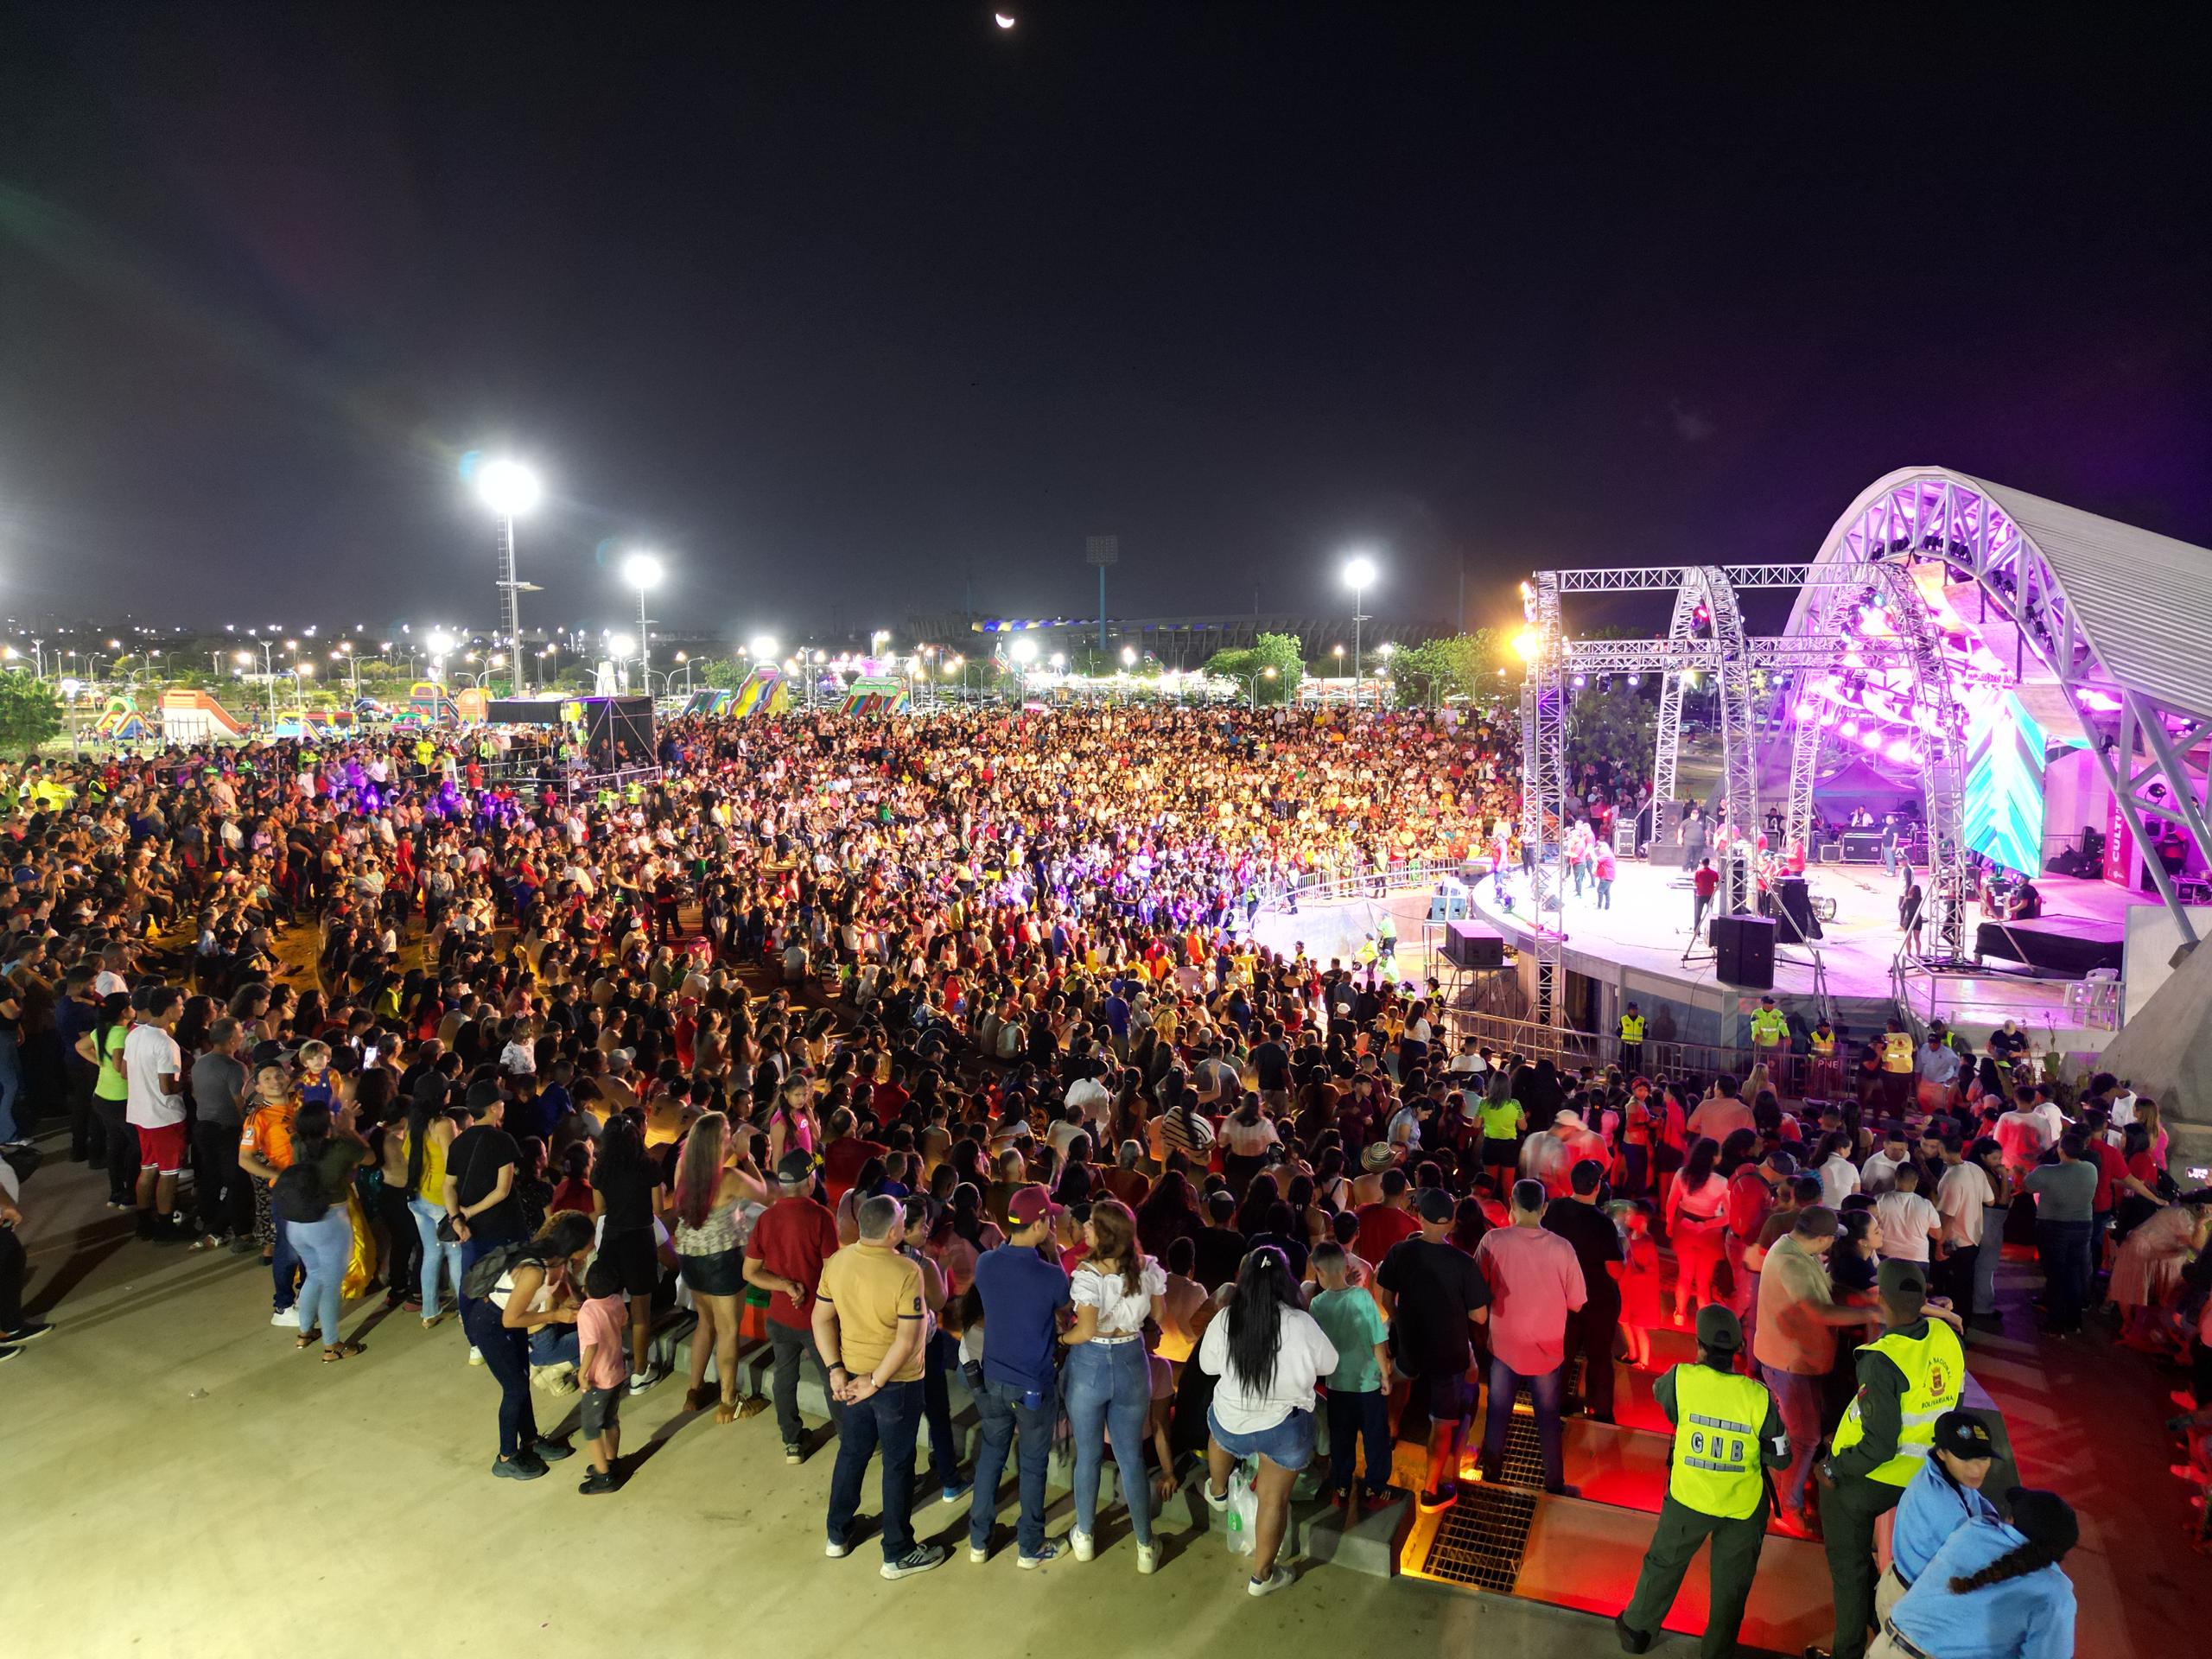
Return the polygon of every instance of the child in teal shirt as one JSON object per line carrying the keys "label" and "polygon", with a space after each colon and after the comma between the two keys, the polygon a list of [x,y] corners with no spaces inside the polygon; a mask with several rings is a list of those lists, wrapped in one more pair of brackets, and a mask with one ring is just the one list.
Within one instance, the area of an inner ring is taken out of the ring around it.
{"label": "child in teal shirt", "polygon": [[1387,1405],[1391,1374],[1385,1323],[1370,1291],[1350,1285],[1344,1246],[1330,1240],[1314,1249],[1312,1265],[1321,1288],[1313,1297],[1308,1310],[1340,1356],[1338,1365],[1326,1381],[1331,1463],[1325,1488],[1339,1508],[1351,1503],[1356,1452],[1363,1439],[1366,1448],[1365,1471],[1360,1495],[1370,1505],[1382,1501],[1389,1490],[1392,1449]]}

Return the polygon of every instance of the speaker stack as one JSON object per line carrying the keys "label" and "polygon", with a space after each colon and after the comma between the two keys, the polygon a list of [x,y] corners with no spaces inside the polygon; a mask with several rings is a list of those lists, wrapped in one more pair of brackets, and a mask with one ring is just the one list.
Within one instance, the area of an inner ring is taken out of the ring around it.
{"label": "speaker stack", "polygon": [[1745,988],[1764,991],[1772,989],[1776,924],[1769,918],[1750,915],[1738,914],[1714,917],[1710,924],[1710,939],[1716,954],[1716,976],[1721,982]]}
{"label": "speaker stack", "polygon": [[1457,921],[1448,924],[1444,941],[1444,956],[1448,962],[1459,968],[1472,969],[1499,969],[1504,965],[1504,938],[1499,932],[1476,924]]}

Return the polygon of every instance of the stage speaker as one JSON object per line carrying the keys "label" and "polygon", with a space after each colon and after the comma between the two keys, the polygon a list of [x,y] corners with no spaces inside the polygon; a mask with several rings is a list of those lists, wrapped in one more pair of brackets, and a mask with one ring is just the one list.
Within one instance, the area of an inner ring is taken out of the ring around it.
{"label": "stage speaker", "polygon": [[1504,939],[1497,931],[1471,923],[1454,921],[1447,925],[1444,944],[1445,959],[1459,968],[1473,969],[1498,969],[1504,965]]}
{"label": "stage speaker", "polygon": [[1651,804],[1654,817],[1648,861],[1655,866],[1680,867],[1683,861],[1683,849],[1676,843],[1676,836],[1687,812],[1686,804],[1681,800],[1657,800]]}
{"label": "stage speaker", "polygon": [[1468,897],[1465,888],[1450,891],[1440,891],[1431,896],[1427,919],[1432,922],[1453,920],[1465,918],[1468,913]]}
{"label": "stage speaker", "polygon": [[1716,916],[1710,924],[1710,939],[1717,955],[1716,976],[1723,982],[1750,989],[1771,990],[1773,984],[1775,923],[1768,918],[1747,915]]}
{"label": "stage speaker", "polygon": [[1806,879],[1802,876],[1783,876],[1775,883],[1774,891],[1781,925],[1780,937],[1783,943],[1796,943],[1824,937],[1821,918],[1815,912]]}

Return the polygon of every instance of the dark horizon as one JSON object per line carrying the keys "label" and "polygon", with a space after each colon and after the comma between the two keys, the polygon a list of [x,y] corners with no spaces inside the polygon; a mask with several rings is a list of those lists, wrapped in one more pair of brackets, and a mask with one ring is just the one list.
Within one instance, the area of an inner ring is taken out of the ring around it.
{"label": "dark horizon", "polygon": [[465,452],[507,448],[542,467],[553,499],[520,528],[526,623],[617,624],[636,610],[614,572],[622,547],[652,545],[670,567],[655,612],[734,634],[861,630],[972,604],[998,615],[1085,614],[1096,603],[1085,537],[1120,537],[1108,607],[1120,616],[1250,613],[1348,612],[1338,565],[1357,546],[1383,567],[1368,608],[1382,618],[1450,617],[1464,562],[1470,624],[1503,621],[1534,566],[1803,558],[1864,486],[1901,465],[1943,464],[2201,544],[2212,542],[2212,142],[2198,30],[2185,16],[1929,9],[1914,12],[1555,10],[1535,20],[1419,8],[1022,5],[1011,32],[967,3],[686,12],[13,4],[0,12],[0,608],[217,625],[297,617],[391,626],[493,617],[493,532],[456,475]]}

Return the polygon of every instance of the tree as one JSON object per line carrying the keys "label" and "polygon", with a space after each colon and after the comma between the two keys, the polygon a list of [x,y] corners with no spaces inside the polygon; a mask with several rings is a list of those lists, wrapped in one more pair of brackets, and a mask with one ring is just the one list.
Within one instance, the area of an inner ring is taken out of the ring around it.
{"label": "tree", "polygon": [[1570,779],[1580,779],[1585,763],[1597,764],[1602,772],[1610,766],[1621,776],[1639,779],[1650,776],[1656,739],[1657,706],[1654,699],[1624,685],[1607,689],[1588,688],[1575,695],[1570,709],[1566,746]]}
{"label": "tree", "polygon": [[693,659],[689,664],[693,687],[714,690],[734,690],[741,684],[748,671],[729,658],[713,657]]}
{"label": "tree", "polygon": [[1259,633],[1252,648],[1217,652],[1205,665],[1206,674],[1235,678],[1246,697],[1262,704],[1279,704],[1291,701],[1304,675],[1301,640],[1292,633]]}
{"label": "tree", "polygon": [[63,708],[50,687],[44,682],[23,672],[0,674],[0,747],[32,751],[60,733],[63,723]]}
{"label": "tree", "polygon": [[1506,662],[1509,648],[1488,628],[1433,639],[1418,645],[1397,651],[1389,660],[1390,675],[1410,702],[1440,702],[1453,696],[1486,702],[1497,697],[1510,680],[1499,678],[1497,669],[1512,666]]}

